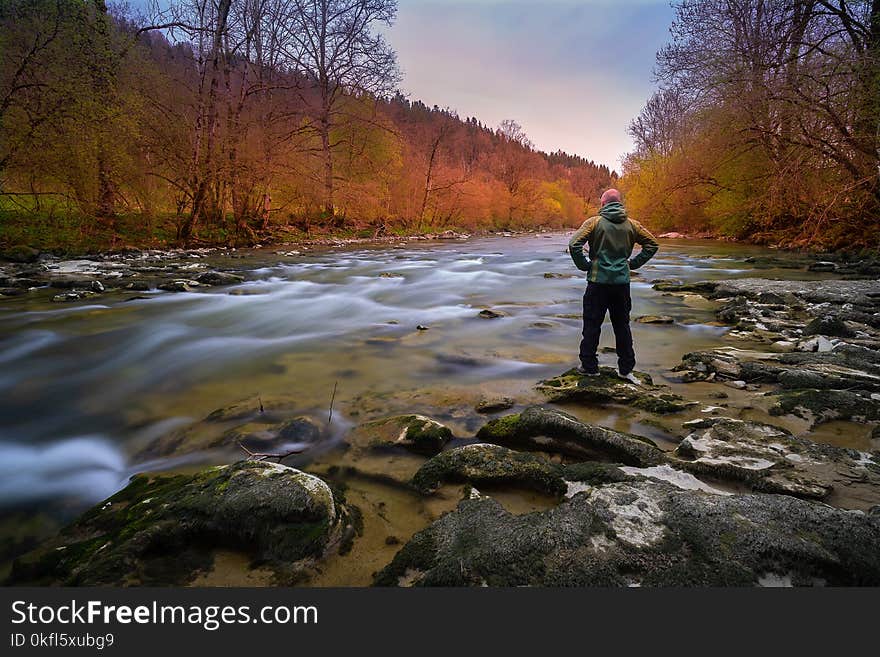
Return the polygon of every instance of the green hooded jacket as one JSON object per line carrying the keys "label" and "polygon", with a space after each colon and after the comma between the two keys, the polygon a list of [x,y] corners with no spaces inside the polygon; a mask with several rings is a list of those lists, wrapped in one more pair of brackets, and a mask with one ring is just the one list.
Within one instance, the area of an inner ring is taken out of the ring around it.
{"label": "green hooded jacket", "polygon": [[[629,218],[623,205],[617,201],[605,205],[600,211],[599,215],[588,219],[574,234],[569,243],[569,253],[577,268],[588,273],[587,277],[590,282],[610,284],[626,284],[630,282],[630,270],[638,269],[652,258],[658,250],[659,246],[652,234],[639,223]],[[631,258],[635,243],[643,247],[636,256]],[[584,250],[585,245],[589,245],[589,259]]]}

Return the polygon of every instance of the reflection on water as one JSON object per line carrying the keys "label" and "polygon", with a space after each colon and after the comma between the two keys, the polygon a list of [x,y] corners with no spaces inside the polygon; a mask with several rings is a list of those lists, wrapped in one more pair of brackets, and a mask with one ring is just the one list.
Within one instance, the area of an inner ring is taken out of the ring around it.
{"label": "reflection on water", "polygon": [[[0,503],[9,506],[37,500],[58,500],[86,504],[103,498],[135,471],[164,464],[132,463],[132,456],[153,436],[245,397],[281,395],[294,399],[301,414],[325,414],[333,385],[339,382],[339,414],[356,398],[441,387],[447,391],[469,386],[524,395],[537,380],[576,364],[583,282],[581,277],[544,277],[548,274],[577,274],[565,251],[566,236],[479,239],[461,243],[327,250],[290,257],[255,251],[235,260],[208,259],[214,266],[237,267],[247,280],[240,285],[188,293],[139,293],[144,299],[131,300],[132,294],[112,293],[90,302],[59,305],[26,296],[0,302]],[[633,324],[640,367],[662,381],[684,352],[718,345],[726,329],[713,325],[712,307],[701,299],[664,296],[652,290],[648,281],[658,278],[694,280],[750,275],[748,256],[763,253],[758,249],[704,242],[667,242],[633,285],[634,315],[665,313],[677,321],[669,326]],[[477,316],[487,306],[509,316],[491,321]],[[760,276],[801,276],[804,272],[764,269]],[[603,346],[614,344],[609,325],[603,333]],[[613,365],[613,354],[602,354],[603,361]]]}

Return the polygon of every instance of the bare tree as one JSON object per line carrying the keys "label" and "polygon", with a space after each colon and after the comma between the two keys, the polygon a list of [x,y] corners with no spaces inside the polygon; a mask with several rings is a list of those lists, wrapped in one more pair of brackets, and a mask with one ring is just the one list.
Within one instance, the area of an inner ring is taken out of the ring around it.
{"label": "bare tree", "polygon": [[302,96],[310,108],[308,128],[320,139],[319,151],[322,157],[323,210],[328,219],[336,219],[335,190],[337,179],[334,170],[334,149],[342,143],[333,130],[343,121],[358,118],[347,114],[343,102],[345,95],[387,96],[393,92],[400,78],[394,52],[381,34],[374,31],[379,25],[391,25],[396,15],[397,0],[292,0],[289,15],[290,38],[286,53],[289,60],[317,91],[314,95],[307,86]]}

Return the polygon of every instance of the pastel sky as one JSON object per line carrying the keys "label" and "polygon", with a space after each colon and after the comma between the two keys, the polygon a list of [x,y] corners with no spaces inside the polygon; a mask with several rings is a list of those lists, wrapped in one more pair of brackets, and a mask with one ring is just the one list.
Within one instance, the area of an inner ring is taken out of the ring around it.
{"label": "pastel sky", "polygon": [[518,121],[538,148],[549,151],[561,149],[619,169],[621,156],[631,149],[632,143],[625,130],[630,120],[636,116],[652,91],[652,74],[655,52],[666,42],[673,13],[666,0],[399,0],[398,19],[387,35],[397,52],[404,75],[402,89],[411,99],[456,110],[461,117],[474,116],[493,128],[506,118]]}

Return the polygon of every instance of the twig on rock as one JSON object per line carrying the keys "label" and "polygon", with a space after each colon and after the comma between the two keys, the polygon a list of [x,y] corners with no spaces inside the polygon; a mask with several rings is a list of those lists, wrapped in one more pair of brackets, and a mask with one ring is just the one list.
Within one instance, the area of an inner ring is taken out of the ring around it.
{"label": "twig on rock", "polygon": [[247,454],[247,460],[259,461],[263,461],[271,459],[275,459],[279,462],[293,455],[301,454],[304,450],[294,450],[284,453],[259,453],[253,452],[247,448],[240,442],[238,442],[238,446]]}

